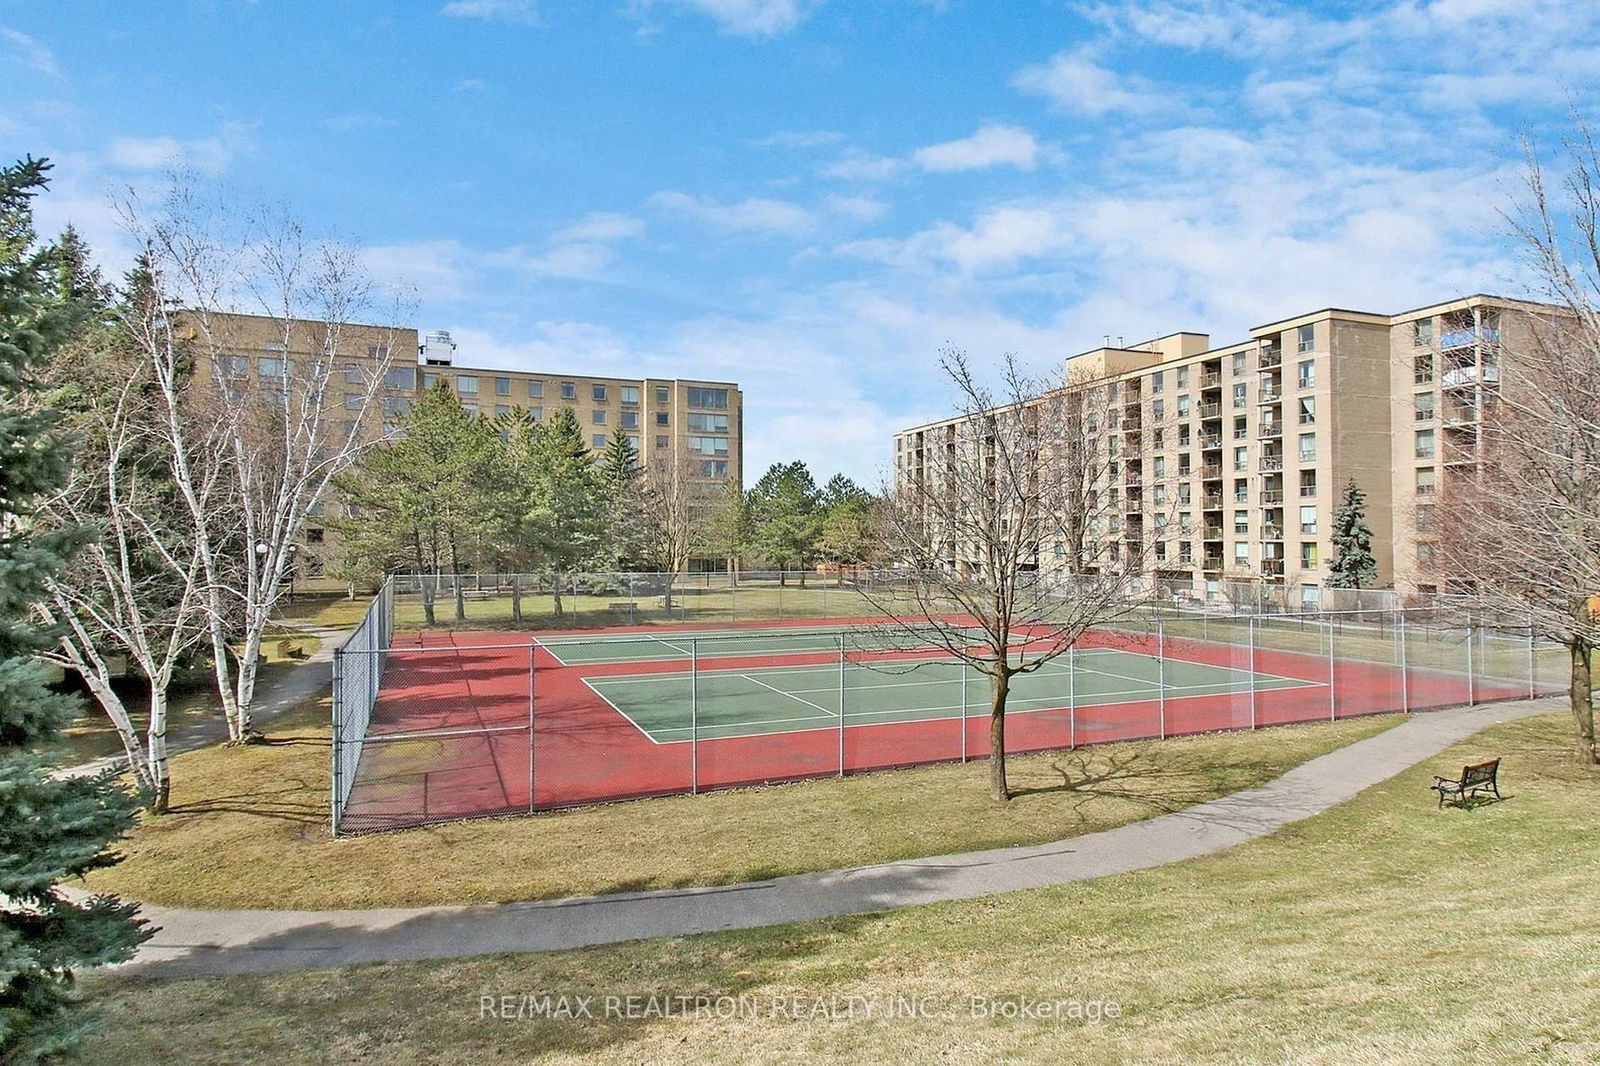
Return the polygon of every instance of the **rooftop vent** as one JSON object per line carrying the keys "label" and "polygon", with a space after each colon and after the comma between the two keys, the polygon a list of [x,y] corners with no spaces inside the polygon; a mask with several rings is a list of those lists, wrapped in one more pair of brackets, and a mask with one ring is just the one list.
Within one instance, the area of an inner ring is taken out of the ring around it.
{"label": "rooftop vent", "polygon": [[426,333],[419,349],[419,364],[434,366],[451,366],[456,346],[449,332],[444,330],[434,330]]}

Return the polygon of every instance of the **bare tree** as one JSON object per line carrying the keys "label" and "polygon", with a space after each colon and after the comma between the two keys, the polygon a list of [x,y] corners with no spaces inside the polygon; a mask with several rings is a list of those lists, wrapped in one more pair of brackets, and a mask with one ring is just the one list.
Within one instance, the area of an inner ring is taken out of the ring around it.
{"label": "bare tree", "polygon": [[[373,289],[351,245],[308,237],[300,223],[276,211],[241,212],[209,202],[181,181],[158,207],[149,210],[131,195],[121,205],[126,225],[147,251],[154,299],[129,327],[157,385],[175,484],[195,523],[197,559],[203,576],[214,670],[232,740],[243,743],[257,737],[251,716],[262,638],[293,568],[305,521],[323,502],[332,477],[355,462],[363,447],[378,438],[379,406],[396,331],[388,327],[357,328],[357,321],[373,310]],[[228,472],[228,507],[213,510],[199,490],[212,464],[222,464]],[[250,375],[246,352],[268,351]],[[247,335],[238,314],[256,316]],[[369,350],[352,351],[358,331]],[[397,305],[388,320],[400,320]]]}
{"label": "bare tree", "polygon": [[911,575],[887,588],[863,587],[863,594],[886,619],[873,630],[887,646],[933,647],[986,675],[990,684],[990,788],[994,800],[1009,799],[1005,758],[1005,717],[1012,678],[1038,670],[1068,652],[1089,628],[1121,618],[1131,610],[1130,588],[1143,562],[1142,534],[1115,525],[1120,513],[1111,485],[1114,430],[1107,382],[1096,375],[1075,374],[1049,388],[1029,378],[1010,355],[1002,361],[998,391],[981,383],[963,351],[941,352],[941,366],[958,395],[956,418],[932,431],[920,464],[902,470],[886,490],[885,523],[888,551]]}
{"label": "bare tree", "polygon": [[1529,306],[1492,324],[1472,322],[1476,360],[1460,371],[1476,380],[1479,440],[1447,445],[1447,458],[1467,461],[1446,466],[1436,516],[1438,567],[1451,593],[1487,623],[1527,627],[1567,648],[1576,755],[1583,764],[1597,764],[1592,696],[1592,654],[1599,635],[1590,599],[1600,588],[1600,289],[1600,156],[1589,127],[1580,120],[1567,143],[1567,171],[1555,196],[1531,147],[1526,154],[1526,196],[1506,217],[1550,306]]}
{"label": "bare tree", "polygon": [[697,460],[684,453],[663,467],[650,470],[640,484],[634,519],[639,558],[645,568],[663,574],[665,579],[664,606],[671,607],[675,575],[686,571],[696,549],[701,548],[710,537],[718,503],[724,490],[721,482],[709,481],[700,476]]}

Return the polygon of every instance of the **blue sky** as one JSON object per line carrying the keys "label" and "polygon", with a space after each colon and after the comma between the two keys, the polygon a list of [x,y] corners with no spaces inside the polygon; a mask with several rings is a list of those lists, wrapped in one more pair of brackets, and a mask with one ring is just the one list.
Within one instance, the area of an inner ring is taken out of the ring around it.
{"label": "blue sky", "polygon": [[56,185],[39,209],[43,227],[75,221],[115,266],[128,254],[107,196],[120,186],[154,189],[177,164],[243,198],[284,201],[317,228],[357,242],[383,281],[416,289],[417,327],[452,329],[465,362],[542,369],[736,379],[746,387],[748,475],[793,457],[876,484],[895,429],[940,415],[950,399],[934,368],[941,345],[965,347],[982,363],[1011,350],[1042,370],[1112,334],[1130,341],[1185,328],[1233,341],[1251,325],[1327,304],[1395,311],[1464,292],[1517,290],[1518,266],[1495,212],[1517,193],[1519,136],[1553,150],[1574,104],[1590,111],[1600,77],[1600,5],[1569,0],[1412,0],[1336,4],[1138,0],[1123,3],[950,0],[455,0],[276,4],[229,0],[48,4],[0,1],[0,154],[52,156]]}

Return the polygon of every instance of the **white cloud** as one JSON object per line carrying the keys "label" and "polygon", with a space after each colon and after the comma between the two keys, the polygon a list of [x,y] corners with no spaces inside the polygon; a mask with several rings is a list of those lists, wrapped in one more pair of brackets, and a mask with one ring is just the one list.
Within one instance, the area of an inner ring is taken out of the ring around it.
{"label": "white cloud", "polygon": [[114,140],[106,150],[106,161],[113,166],[126,170],[145,171],[187,168],[209,175],[219,174],[228,167],[237,154],[253,148],[253,125],[234,122],[225,124],[217,136],[185,140],[170,136],[144,137],[124,137]]}
{"label": "white cloud", "polygon": [[465,78],[457,81],[452,90],[458,93],[477,92],[486,91],[488,82],[480,78]]}
{"label": "white cloud", "polygon": [[364,129],[373,129],[392,128],[398,126],[398,120],[392,117],[366,113],[352,113],[326,117],[319,121],[319,125],[328,130],[346,133]]}
{"label": "white cloud", "polygon": [[807,130],[805,131],[781,131],[750,142],[753,146],[770,148],[791,149],[809,149],[837,143],[845,138],[842,132],[831,130]]}
{"label": "white cloud", "polygon": [[1027,260],[1062,251],[1071,242],[1072,234],[1068,213],[1045,206],[1007,205],[984,210],[967,228],[943,220],[904,239],[880,238],[847,243],[838,249],[842,254],[874,260],[917,272],[933,271],[943,266],[952,266],[965,273],[1001,270],[1015,267]]}
{"label": "white cloud", "polygon": [[414,289],[424,301],[453,301],[467,296],[470,290],[469,280],[476,257],[459,240],[439,239],[371,246],[360,249],[361,261],[373,278],[382,285],[399,290]]}
{"label": "white cloud", "polygon": [[1045,97],[1062,110],[1094,116],[1117,112],[1140,113],[1158,110],[1172,102],[1169,96],[1145,85],[1140,80],[1114,72],[1096,62],[1085,48],[1067,52],[1058,52],[1046,62],[1023,68],[1010,82],[1019,89]]}
{"label": "white cloud", "polygon": [[831,195],[826,201],[830,209],[837,213],[862,221],[875,221],[888,211],[888,205],[880,200],[863,196],[845,196]]}
{"label": "white cloud", "polygon": [[911,160],[917,166],[928,171],[959,171],[1005,165],[1031,171],[1036,165],[1040,147],[1031,132],[1019,127],[1000,124],[985,124],[968,137],[923,147],[912,153]]}
{"label": "white cloud", "polygon": [[560,242],[583,241],[605,242],[642,237],[647,229],[644,219],[616,212],[594,212],[577,222],[558,231],[553,236],[553,240]]}
{"label": "white cloud", "polygon": [[822,167],[818,172],[822,177],[842,180],[871,182],[887,180],[899,172],[901,165],[897,159],[873,155],[858,151],[852,151],[839,159]]}
{"label": "white cloud", "polygon": [[[820,0],[672,0],[677,6],[696,11],[716,21],[724,32],[735,35],[773,37],[787,33],[800,23]],[[640,7],[648,7],[653,0],[644,0]]]}
{"label": "white cloud", "polygon": [[20,61],[25,67],[53,79],[61,79],[63,76],[57,60],[51,49],[36,38],[17,30],[6,27],[0,27],[0,39],[10,42]]}
{"label": "white cloud", "polygon": [[812,213],[792,202],[762,198],[750,198],[737,203],[722,204],[676,191],[663,191],[652,195],[648,202],[658,208],[699,220],[717,229],[731,232],[798,233],[809,229],[813,223]]}
{"label": "white cloud", "polygon": [[495,255],[493,261],[516,268],[547,276],[582,279],[595,277],[613,265],[619,257],[615,247],[596,241],[572,241],[553,245],[537,252],[518,246]]}
{"label": "white cloud", "polygon": [[446,17],[473,19],[485,21],[524,24],[533,24],[537,22],[537,11],[533,0],[452,0],[441,7],[440,14]]}

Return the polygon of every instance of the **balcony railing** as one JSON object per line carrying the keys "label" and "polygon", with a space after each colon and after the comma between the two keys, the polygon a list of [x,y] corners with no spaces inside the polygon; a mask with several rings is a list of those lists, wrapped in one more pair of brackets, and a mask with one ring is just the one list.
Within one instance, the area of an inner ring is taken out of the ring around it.
{"label": "balcony railing", "polygon": [[1212,450],[1219,449],[1222,445],[1222,439],[1220,433],[1216,434],[1202,434],[1199,439],[1202,449],[1207,450]]}
{"label": "balcony railing", "polygon": [[1262,559],[1261,568],[1263,575],[1271,577],[1282,577],[1284,574],[1284,561],[1281,559]]}
{"label": "balcony railing", "polygon": [[1200,385],[1202,389],[1207,389],[1220,387],[1222,376],[1220,371],[1214,371],[1203,374],[1200,379]]}
{"label": "balcony railing", "polygon": [[1273,439],[1282,437],[1283,431],[1281,424],[1272,423],[1274,424],[1262,424],[1258,430],[1258,437],[1262,439]]}
{"label": "balcony railing", "polygon": [[1206,464],[1201,467],[1201,474],[1203,479],[1219,479],[1222,475],[1222,466],[1219,464]]}
{"label": "balcony railing", "polygon": [[1219,418],[1221,413],[1221,402],[1201,403],[1198,408],[1199,416],[1202,419],[1212,419]]}
{"label": "balcony railing", "polygon": [[1500,368],[1495,366],[1464,366],[1446,370],[1441,379],[1442,387],[1449,388],[1479,383],[1498,383],[1500,379]]}
{"label": "balcony railing", "polygon": [[1440,337],[1440,347],[1446,349],[1464,347],[1478,343],[1497,344],[1500,339],[1500,332],[1497,327],[1471,327],[1442,333]]}
{"label": "balcony railing", "polygon": [[1281,527],[1270,523],[1263,526],[1261,533],[1261,539],[1272,541],[1281,541],[1283,538],[1283,531]]}
{"label": "balcony railing", "polygon": [[1277,402],[1281,399],[1283,390],[1281,384],[1263,384],[1258,391],[1257,404],[1268,404]]}
{"label": "balcony railing", "polygon": [[1223,498],[1220,494],[1206,495],[1202,502],[1203,509],[1210,510],[1220,510],[1223,506]]}
{"label": "balcony railing", "polygon": [[1220,525],[1211,525],[1203,528],[1202,536],[1204,540],[1213,541],[1223,539],[1223,527]]}
{"label": "balcony railing", "polygon": [[1284,498],[1282,490],[1269,490],[1262,490],[1260,503],[1264,506],[1281,506]]}
{"label": "balcony railing", "polygon": [[1267,370],[1281,366],[1282,356],[1281,349],[1274,347],[1269,348],[1262,348],[1258,350],[1258,361],[1257,366],[1259,370]]}
{"label": "balcony railing", "polygon": [[1259,469],[1263,471],[1281,471],[1283,468],[1283,461],[1281,456],[1262,456],[1259,461]]}
{"label": "balcony railing", "polygon": [[1129,472],[1124,474],[1123,483],[1129,486],[1138,486],[1142,484],[1142,474],[1135,472]]}
{"label": "balcony railing", "polygon": [[1219,556],[1205,556],[1202,561],[1202,569],[1208,571],[1219,571],[1223,569],[1223,557]]}

